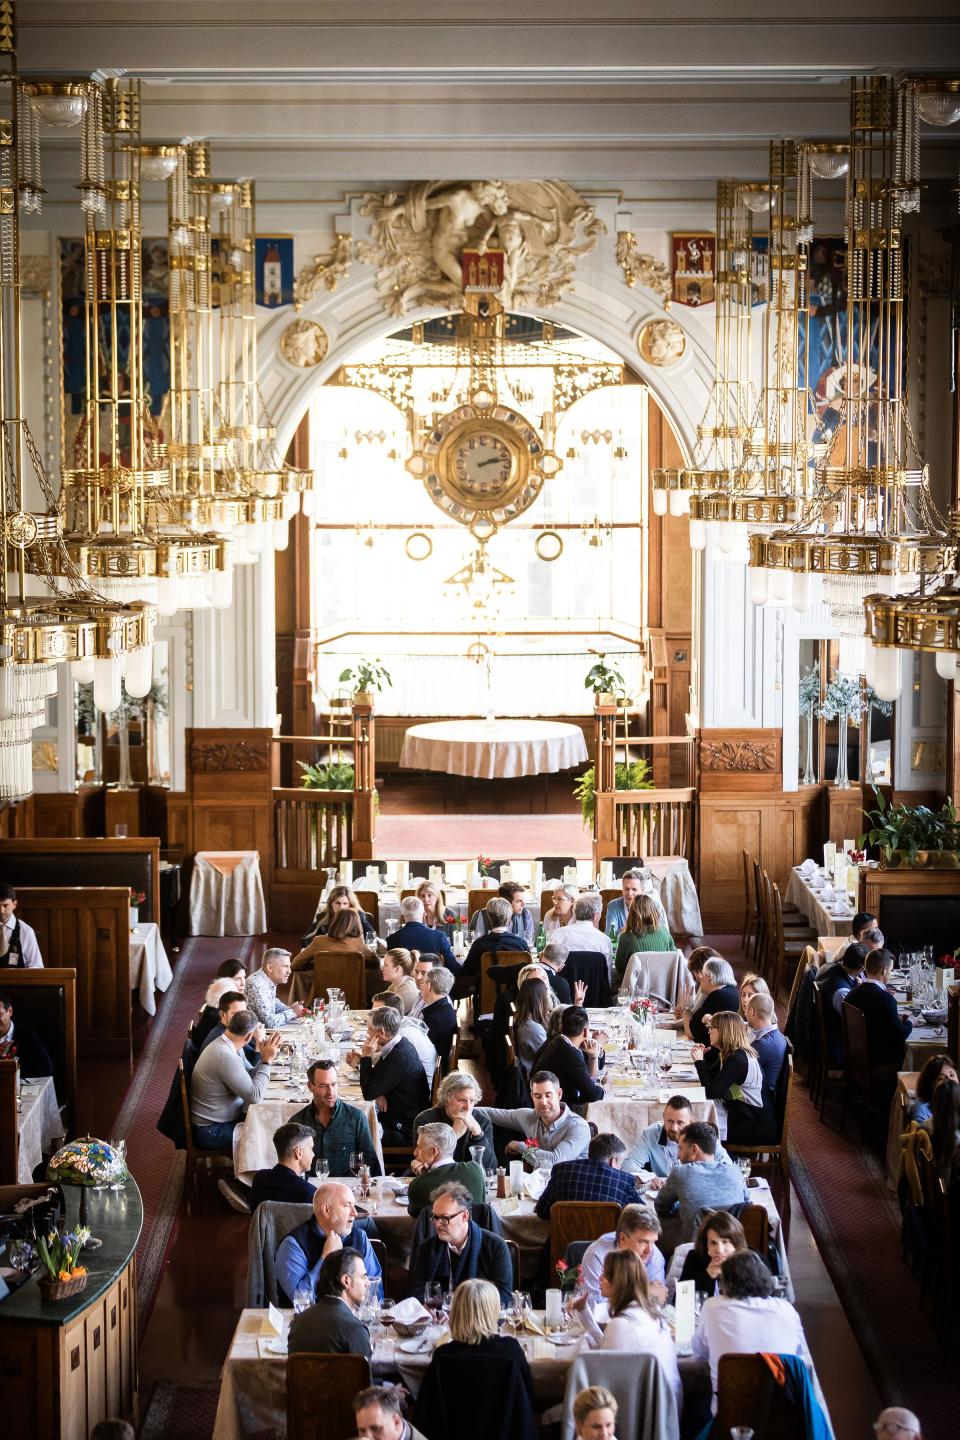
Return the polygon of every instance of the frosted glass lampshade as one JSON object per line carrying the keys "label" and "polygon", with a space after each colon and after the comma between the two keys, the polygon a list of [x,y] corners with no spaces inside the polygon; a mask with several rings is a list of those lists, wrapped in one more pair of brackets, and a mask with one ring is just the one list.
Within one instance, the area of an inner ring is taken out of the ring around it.
{"label": "frosted glass lampshade", "polygon": [[701,551],[705,549],[707,536],[706,522],[701,519],[691,519],[690,524],[690,548],[696,551]]}
{"label": "frosted glass lampshade", "polygon": [[288,548],[289,540],[289,527],[287,519],[283,518],[273,522],[272,527],[272,543],[275,551],[283,551]]}
{"label": "frosted glass lampshade", "polygon": [[938,675],[947,682],[953,680],[956,676],[958,655],[953,652],[938,652],[935,657],[935,665]]}
{"label": "frosted glass lampshade", "polygon": [[681,490],[673,490],[669,492],[668,506],[670,514],[675,517],[679,518],[689,511],[689,493]]}
{"label": "frosted glass lampshade", "polygon": [[761,568],[751,568],[748,573],[748,582],[749,598],[754,605],[760,606],[766,603],[769,591],[769,572]]}
{"label": "frosted glass lampshade", "polygon": [[788,571],[774,570],[770,572],[769,593],[770,600],[778,604],[787,604],[792,598],[794,578]]}
{"label": "frosted glass lampshade", "polygon": [[214,608],[222,610],[229,608],[232,602],[233,586],[232,570],[215,571],[212,578],[212,603]]}
{"label": "frosted glass lampshade", "polygon": [[120,658],[109,657],[104,659],[95,659],[93,663],[94,671],[93,681],[94,691],[94,703],[97,709],[103,713],[112,713],[120,706],[122,699],[122,670]]}
{"label": "frosted glass lampshade", "polygon": [[811,593],[811,576],[806,573],[798,573],[793,575],[791,585],[791,606],[797,613],[803,613],[809,608]]}
{"label": "frosted glass lampshade", "polygon": [[130,651],[126,659],[124,682],[127,692],[132,698],[141,699],[147,695],[152,685],[153,649],[152,643]]}
{"label": "frosted glass lampshade", "polygon": [[[659,516],[665,516],[667,513],[668,505],[667,494],[664,490],[655,488],[652,492],[652,504],[653,512]],[[304,503],[304,513],[308,514],[313,512],[307,510]],[[304,501],[305,502],[309,492],[305,492]]]}
{"label": "frosted glass lampshade", "polygon": [[77,684],[87,685],[92,683],[94,678],[93,659],[85,657],[72,662],[71,667],[72,677]]}
{"label": "frosted glass lampshade", "polygon": [[886,701],[895,701],[900,693],[902,681],[902,651],[892,647],[874,647],[873,667],[874,671],[873,687],[879,699]]}

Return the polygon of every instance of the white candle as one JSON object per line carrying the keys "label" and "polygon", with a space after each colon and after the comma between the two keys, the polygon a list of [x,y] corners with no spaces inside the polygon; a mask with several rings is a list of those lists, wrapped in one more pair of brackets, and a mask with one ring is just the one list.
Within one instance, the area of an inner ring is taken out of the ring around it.
{"label": "white candle", "polygon": [[430,882],[439,886],[442,881],[442,867],[435,865],[429,866],[429,873],[428,877]]}
{"label": "white candle", "polygon": [[522,1161],[511,1161],[509,1168],[509,1178],[512,1195],[521,1196],[523,1192],[524,1167]]}
{"label": "white candle", "polygon": [[548,1329],[561,1329],[563,1324],[563,1299],[561,1290],[557,1288],[546,1289],[546,1300],[545,1321]]}

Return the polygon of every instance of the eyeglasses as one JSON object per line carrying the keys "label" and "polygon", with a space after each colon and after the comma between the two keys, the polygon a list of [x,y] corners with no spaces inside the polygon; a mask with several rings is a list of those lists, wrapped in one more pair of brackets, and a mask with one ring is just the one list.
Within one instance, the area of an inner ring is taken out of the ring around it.
{"label": "eyeglasses", "polygon": [[886,1421],[878,1421],[873,1423],[873,1428],[876,1434],[881,1435],[890,1435],[903,1434],[916,1436],[920,1433],[911,1426],[902,1424],[898,1422]]}
{"label": "eyeglasses", "polygon": [[441,1215],[432,1213],[430,1218],[435,1226],[439,1227],[448,1225],[458,1216],[467,1212],[462,1208],[448,1214]]}

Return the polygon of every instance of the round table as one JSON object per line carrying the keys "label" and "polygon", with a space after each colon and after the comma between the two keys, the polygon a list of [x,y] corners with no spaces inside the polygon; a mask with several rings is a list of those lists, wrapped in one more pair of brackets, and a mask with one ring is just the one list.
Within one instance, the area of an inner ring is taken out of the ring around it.
{"label": "round table", "polygon": [[565,770],[585,762],[589,756],[580,726],[555,722],[507,719],[487,721],[480,720],[436,722],[411,727],[406,731],[399,764],[404,768],[428,770],[486,779],[510,778]]}

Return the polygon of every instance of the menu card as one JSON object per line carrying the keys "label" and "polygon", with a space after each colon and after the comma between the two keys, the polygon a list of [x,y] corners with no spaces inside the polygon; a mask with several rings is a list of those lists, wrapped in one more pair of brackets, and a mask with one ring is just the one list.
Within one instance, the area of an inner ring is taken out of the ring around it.
{"label": "menu card", "polygon": [[688,1345],[692,1339],[695,1328],[695,1280],[678,1281],[676,1286],[675,1303],[675,1338],[677,1345]]}

